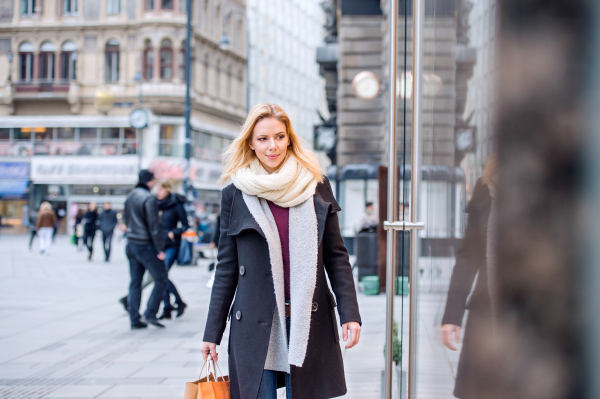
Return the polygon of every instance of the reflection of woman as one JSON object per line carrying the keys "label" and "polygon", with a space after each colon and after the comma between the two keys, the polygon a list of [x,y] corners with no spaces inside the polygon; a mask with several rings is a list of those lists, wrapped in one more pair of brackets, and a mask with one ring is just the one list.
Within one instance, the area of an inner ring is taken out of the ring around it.
{"label": "reflection of woman", "polygon": [[[450,350],[456,350],[454,343],[460,343],[461,328],[465,309],[469,310],[457,372],[454,394],[459,399],[478,399],[482,397],[483,387],[489,380],[487,376],[488,371],[482,368],[479,361],[482,351],[489,349],[494,332],[495,286],[495,255],[493,251],[493,230],[495,214],[492,210],[494,203],[497,159],[494,155],[489,158],[482,178],[477,181],[472,197],[466,209],[468,220],[464,238],[456,258],[456,264],[453,270],[442,325],[442,334],[444,343]],[[471,294],[474,278],[478,279]]]}
{"label": "reflection of woman", "polygon": [[259,104],[252,109],[239,135],[226,152],[227,164],[222,178],[234,181],[222,193],[220,237],[217,263],[208,316],[201,350],[204,356],[218,360],[216,346],[220,343],[230,313],[229,362],[231,397],[254,399],[276,398],[276,388],[285,384],[288,399],[315,399],[336,397],[347,393],[335,314],[336,302],[327,285],[326,272],[339,304],[338,309],[346,342],[350,329],[351,339],[346,348],[354,346],[359,340],[361,322],[351,267],[339,228],[337,213],[340,209],[334,198],[328,181],[322,177],[315,154],[303,148],[284,111],[274,104]]}
{"label": "reflection of woman", "polygon": [[[164,181],[158,184],[156,195],[158,202],[158,208],[161,213],[161,225],[163,240],[165,244],[165,265],[168,272],[177,258],[181,241],[181,236],[189,227],[187,216],[184,206],[186,200],[183,195],[172,193],[172,186],[168,181]],[[164,297],[164,304],[163,313],[158,319],[171,319],[171,312],[177,309],[177,317],[181,316],[187,306],[181,298],[174,284],[168,279],[167,288]],[[177,308],[173,307],[170,302],[170,297],[171,293],[175,298]],[[181,227],[177,226],[181,223]]]}

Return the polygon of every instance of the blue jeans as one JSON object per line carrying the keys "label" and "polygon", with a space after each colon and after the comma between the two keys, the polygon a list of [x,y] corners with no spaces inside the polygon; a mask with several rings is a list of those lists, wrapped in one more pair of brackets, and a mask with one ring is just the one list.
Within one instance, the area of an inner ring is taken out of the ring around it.
{"label": "blue jeans", "polygon": [[[170,294],[173,294],[175,298],[175,301],[178,306],[182,304],[183,302],[176,288],[173,283],[168,279],[166,289],[164,296],[164,308],[170,307]],[[174,263],[177,258],[179,250],[178,247],[174,247],[170,248],[165,248],[165,263],[167,274],[170,269]]]}
{"label": "blue jeans", "polygon": [[158,253],[153,245],[140,245],[128,243],[126,247],[126,254],[129,259],[131,280],[129,289],[128,302],[131,324],[137,324],[140,318],[139,310],[140,306],[142,289],[142,282],[145,270],[151,274],[154,280],[154,286],[145,311],[144,317],[148,319],[156,319],[158,310],[167,285],[167,272],[163,262],[157,256]]}
{"label": "blue jeans", "polygon": [[[264,370],[258,394],[257,399],[277,399],[277,371],[268,370]],[[285,375],[286,399],[292,399],[291,385],[291,381],[290,374],[286,373]],[[290,321],[290,318],[286,316],[286,325],[288,345],[289,348]]]}

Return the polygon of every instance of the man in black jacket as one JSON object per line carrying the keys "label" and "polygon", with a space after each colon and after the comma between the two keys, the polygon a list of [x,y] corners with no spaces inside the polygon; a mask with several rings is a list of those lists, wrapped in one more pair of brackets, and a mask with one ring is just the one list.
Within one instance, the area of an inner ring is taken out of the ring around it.
{"label": "man in black jacket", "polygon": [[[126,227],[127,241],[126,252],[130,265],[131,280],[129,289],[128,304],[132,329],[146,328],[148,323],[158,327],[165,327],[157,319],[157,313],[167,285],[167,273],[164,263],[165,256],[156,198],[149,192],[155,183],[154,174],[148,170],[141,170],[139,174],[139,181],[136,187],[128,196],[125,203],[124,216],[124,223]],[[146,269],[154,279],[154,287],[148,302],[143,318],[140,317],[139,310],[141,299],[142,281]]]}
{"label": "man in black jacket", "polygon": [[104,211],[98,216],[99,224],[99,228],[102,233],[105,255],[105,262],[109,261],[111,250],[111,243],[113,235],[114,230],[118,222],[117,216],[117,212],[111,209],[111,205],[108,201],[104,205]]}

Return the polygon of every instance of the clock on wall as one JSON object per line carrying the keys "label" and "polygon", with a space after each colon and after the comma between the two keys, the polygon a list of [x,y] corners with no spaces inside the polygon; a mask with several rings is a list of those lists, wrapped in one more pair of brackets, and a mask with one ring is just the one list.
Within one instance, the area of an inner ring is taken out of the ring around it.
{"label": "clock on wall", "polygon": [[142,108],[138,108],[131,111],[129,119],[130,120],[130,124],[133,128],[137,129],[141,129],[147,127],[149,118],[147,110]]}
{"label": "clock on wall", "polygon": [[375,98],[380,92],[381,86],[379,78],[372,72],[368,71],[362,71],[355,76],[352,81],[352,86],[354,94],[359,98],[365,100],[371,100]]}

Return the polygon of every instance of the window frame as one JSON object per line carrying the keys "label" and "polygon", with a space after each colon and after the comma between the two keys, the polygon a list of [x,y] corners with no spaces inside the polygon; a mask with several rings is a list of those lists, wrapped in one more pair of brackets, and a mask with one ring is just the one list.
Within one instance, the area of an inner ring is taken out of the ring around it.
{"label": "window frame", "polygon": [[[174,57],[172,41],[169,39],[162,39],[159,54],[160,69],[159,71],[160,75],[160,79],[164,81],[170,81],[173,79],[174,61]],[[168,54],[170,60],[163,62],[163,54]],[[168,69],[170,72],[170,77],[166,77],[166,72]],[[165,41],[168,41],[170,45],[169,47],[165,46]]]}
{"label": "window frame", "polygon": [[[23,83],[33,83],[34,65],[34,53],[27,51],[19,51],[19,81]],[[25,65],[23,64],[25,60]]]}
{"label": "window frame", "polygon": [[119,80],[120,54],[120,47],[119,43],[115,40],[109,40],[105,47],[105,82],[110,83],[117,83]]}
{"label": "window frame", "polygon": [[78,11],[78,0],[62,0],[62,15],[65,16],[72,16],[77,15]]}
{"label": "window frame", "polygon": [[121,0],[107,0],[106,3],[106,15],[119,15],[121,12]]}
{"label": "window frame", "polygon": [[36,6],[36,0],[21,0],[20,14],[21,16],[30,17],[35,15],[36,14],[35,10]]}
{"label": "window frame", "polygon": [[154,77],[154,64],[155,58],[154,49],[151,42],[148,39],[145,43],[143,53],[143,78],[146,80],[152,80]]}
{"label": "window frame", "polygon": [[[52,82],[55,80],[56,72],[55,67],[56,63],[56,56],[55,52],[49,51],[44,51],[39,53],[39,78],[41,82]],[[46,69],[46,71],[43,70]]]}

